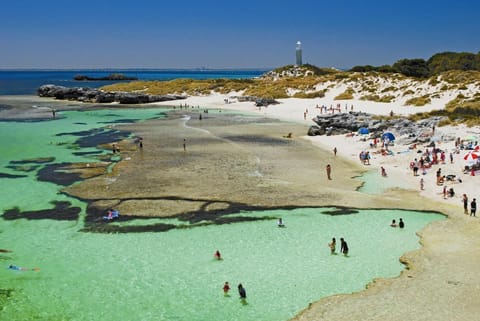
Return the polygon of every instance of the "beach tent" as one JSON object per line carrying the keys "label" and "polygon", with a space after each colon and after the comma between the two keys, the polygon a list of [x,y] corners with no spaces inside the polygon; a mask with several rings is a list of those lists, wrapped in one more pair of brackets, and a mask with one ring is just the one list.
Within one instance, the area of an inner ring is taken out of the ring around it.
{"label": "beach tent", "polygon": [[365,127],[361,127],[360,129],[359,127],[358,133],[362,135],[368,135],[369,133],[369,129]]}
{"label": "beach tent", "polygon": [[393,141],[395,140],[395,136],[390,132],[386,132],[382,134],[382,140],[388,139],[389,141]]}

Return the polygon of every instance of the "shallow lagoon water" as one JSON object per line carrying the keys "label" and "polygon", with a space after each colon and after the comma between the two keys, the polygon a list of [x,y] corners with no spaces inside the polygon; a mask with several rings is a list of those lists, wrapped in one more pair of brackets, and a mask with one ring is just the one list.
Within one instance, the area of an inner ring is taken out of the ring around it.
{"label": "shallow lagoon water", "polygon": [[[282,210],[237,214],[245,216],[262,216],[270,219],[230,224],[186,227],[184,223],[169,219],[159,219],[155,222],[176,223],[185,227],[162,233],[100,234],[80,232],[83,221],[25,220],[0,220],[0,247],[14,251],[0,256],[5,269],[0,269],[1,289],[14,289],[9,299],[1,298],[0,319],[13,320],[287,320],[314,301],[329,295],[362,290],[374,277],[395,277],[404,269],[398,258],[404,253],[420,247],[415,233],[428,223],[444,218],[438,214],[395,210],[360,210],[357,214],[334,216],[325,214],[326,208],[308,208],[290,211]],[[24,173],[7,168],[9,161],[54,156],[56,162],[95,161],[94,157],[74,156],[71,151],[78,151],[73,136],[53,136],[57,132],[72,132],[105,125],[104,120],[157,117],[154,111],[137,110],[133,111],[99,111],[84,113],[65,113],[66,118],[55,122],[23,123],[1,123],[1,146],[8,149],[0,158],[1,173],[26,174],[25,178],[0,178],[2,211],[17,206],[24,210],[50,208],[52,200],[68,200],[83,208],[82,202],[57,193],[60,189],[56,184],[35,181],[35,171]],[[327,245],[332,236],[346,238],[350,248],[350,256],[330,255]],[[246,287],[248,297],[245,305],[239,300],[236,287],[240,282]],[[407,224],[404,230],[389,228],[390,221],[401,216]],[[10,263],[29,268],[38,267],[40,271],[12,271],[7,268]],[[229,298],[223,296],[222,285],[228,280],[232,288]],[[276,217],[283,217],[287,228],[276,228]],[[213,259],[213,254],[218,248],[225,259],[218,261]]]}

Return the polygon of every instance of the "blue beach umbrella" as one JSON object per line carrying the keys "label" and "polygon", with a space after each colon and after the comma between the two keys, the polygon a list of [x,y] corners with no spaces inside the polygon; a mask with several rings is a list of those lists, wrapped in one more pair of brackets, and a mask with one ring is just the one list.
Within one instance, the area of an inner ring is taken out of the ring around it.
{"label": "blue beach umbrella", "polygon": [[361,127],[360,129],[359,127],[358,133],[362,135],[366,135],[369,134],[369,129],[365,127]]}
{"label": "blue beach umbrella", "polygon": [[388,139],[389,141],[393,141],[395,140],[395,136],[390,132],[386,132],[382,134],[382,140]]}

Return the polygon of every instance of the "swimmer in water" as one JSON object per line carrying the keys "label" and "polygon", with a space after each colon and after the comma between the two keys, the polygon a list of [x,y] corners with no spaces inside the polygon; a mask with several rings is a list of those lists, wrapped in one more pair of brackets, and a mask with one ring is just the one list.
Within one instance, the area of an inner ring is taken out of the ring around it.
{"label": "swimmer in water", "polygon": [[228,293],[230,289],[229,283],[227,282],[226,281],[223,287],[224,295],[227,296],[228,296]]}
{"label": "swimmer in water", "polygon": [[239,293],[241,299],[246,299],[246,291],[242,284],[241,283],[238,285],[238,289]]}
{"label": "swimmer in water", "polygon": [[219,251],[220,250],[217,250],[214,255],[214,256],[217,260],[221,260],[222,258],[221,259],[221,255]]}

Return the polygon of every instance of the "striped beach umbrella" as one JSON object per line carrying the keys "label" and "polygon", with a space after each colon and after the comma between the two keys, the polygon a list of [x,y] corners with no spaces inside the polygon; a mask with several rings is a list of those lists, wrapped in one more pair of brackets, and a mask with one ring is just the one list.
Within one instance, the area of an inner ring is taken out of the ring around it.
{"label": "striped beach umbrella", "polygon": [[464,155],[463,159],[469,163],[473,163],[477,162],[478,158],[480,157],[480,153],[475,151],[471,151]]}

